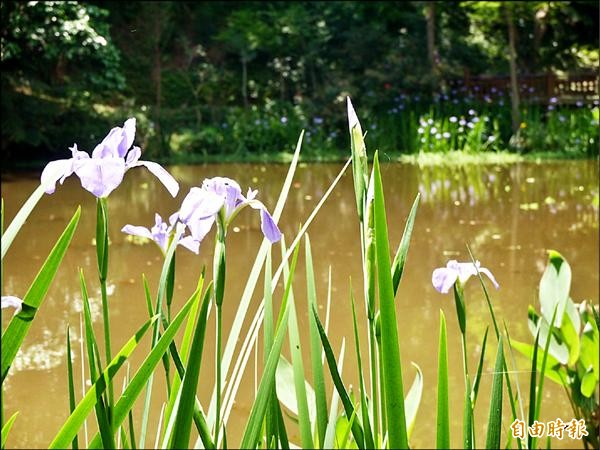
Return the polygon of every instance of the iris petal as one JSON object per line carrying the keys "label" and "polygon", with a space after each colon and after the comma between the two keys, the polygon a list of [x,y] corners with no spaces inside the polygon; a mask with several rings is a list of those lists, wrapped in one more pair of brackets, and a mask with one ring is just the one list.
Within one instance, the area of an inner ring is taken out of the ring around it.
{"label": "iris petal", "polygon": [[179,186],[178,182],[174,179],[170,173],[157,163],[148,161],[139,161],[128,167],[144,166],[154,175],[155,175],[167,189],[172,196],[175,197],[179,190]]}
{"label": "iris petal", "polygon": [[150,239],[154,239],[153,238],[151,231],[147,228],[142,226],[136,226],[128,224],[121,229],[122,232],[132,235],[146,238]]}
{"label": "iris petal", "polygon": [[261,229],[264,235],[271,243],[275,243],[281,239],[282,234],[277,225],[274,221],[272,217],[264,207],[261,211]]}
{"label": "iris petal", "polygon": [[56,184],[61,178],[61,183],[68,176],[73,173],[73,158],[65,159],[53,161],[46,165],[41,175],[41,184],[46,186],[45,192],[48,194],[52,194],[56,188]]}
{"label": "iris petal", "polygon": [[458,277],[458,273],[456,270],[445,268],[438,268],[433,271],[432,278],[432,283],[435,289],[439,292],[444,294],[449,292],[450,288],[454,285]]}
{"label": "iris petal", "polygon": [[1,296],[0,301],[1,310],[10,307],[16,308],[15,309],[14,315],[18,314],[22,309],[22,307],[23,301],[19,298],[15,296]]}
{"label": "iris petal", "polygon": [[122,182],[125,171],[125,163],[123,159],[110,157],[111,158],[94,158],[77,161],[75,165],[75,172],[79,177],[84,188],[99,198],[106,197]]}
{"label": "iris petal", "polygon": [[203,240],[208,233],[212,227],[215,221],[215,217],[214,215],[207,218],[193,221],[186,224],[190,230],[192,237],[199,242]]}
{"label": "iris petal", "polygon": [[187,224],[192,221],[204,219],[216,215],[223,205],[224,201],[222,197],[213,193],[197,187],[192,187],[184,199],[179,212],[179,219],[183,222]]}
{"label": "iris petal", "polygon": [[119,156],[123,158],[131,147],[133,143],[135,137],[136,129],[136,118],[130,118],[125,121],[122,131],[123,137],[119,144],[118,148],[117,148]]}
{"label": "iris petal", "polygon": [[179,240],[178,244],[183,246],[189,250],[197,254],[199,253],[199,250],[200,242],[196,240],[191,236],[187,236]]}
{"label": "iris petal", "polygon": [[499,285],[496,280],[492,273],[486,268],[479,268],[479,272],[480,272],[486,275],[491,281],[496,289],[500,288],[499,287]]}

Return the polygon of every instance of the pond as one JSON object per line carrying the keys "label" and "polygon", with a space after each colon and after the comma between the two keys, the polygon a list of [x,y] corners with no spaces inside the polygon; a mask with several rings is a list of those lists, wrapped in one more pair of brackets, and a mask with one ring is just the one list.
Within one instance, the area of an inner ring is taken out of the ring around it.
{"label": "pond", "polygon": [[[405,388],[409,387],[416,373],[410,361],[422,368],[425,386],[412,441],[413,448],[435,446],[437,351],[440,308],[448,321],[450,371],[451,443],[460,447],[463,393],[460,338],[452,296],[439,294],[431,285],[431,270],[445,265],[449,259],[468,260],[467,243],[478,260],[495,274],[501,289],[490,291],[499,318],[505,320],[512,339],[533,343],[527,328],[527,305],[538,305],[537,289],[546,261],[546,249],[556,249],[567,259],[573,270],[571,296],[576,302],[586,299],[599,302],[598,161],[563,161],[557,162],[431,167],[390,163],[382,165],[391,246],[395,251],[403,231],[405,221],[417,191],[422,193],[406,267],[396,302]],[[87,278],[97,335],[103,335],[94,243],[95,221],[95,199],[72,177],[51,196],[44,196],[15,240],[4,261],[3,293],[22,297],[54,243],[79,204],[83,207],[78,231],[5,383],[5,413],[20,411],[8,444],[14,447],[46,447],[68,415],[68,397],[65,341],[67,324],[71,328],[78,396],[81,392],[80,316],[82,308],[77,272],[81,266]],[[152,226],[155,211],[165,217],[175,211],[191,186],[199,185],[205,177],[226,176],[236,179],[244,191],[248,185],[259,189],[259,197],[272,211],[287,171],[287,165],[217,164],[168,168],[182,186],[176,200],[145,170],[131,170],[109,200],[111,248],[109,270],[109,297],[114,353],[148,317],[140,274],[147,276],[154,296],[161,268],[160,250],[151,243],[142,245],[119,231],[126,224]],[[360,246],[352,177],[349,169],[309,229],[321,307],[326,301],[329,266],[332,270],[332,299],[329,335],[336,355],[345,338],[346,350],[343,378],[347,385],[358,386],[349,297],[349,278],[356,293],[362,291]],[[237,218],[228,238],[228,267],[223,319],[226,337],[262,237],[258,215],[248,208]],[[297,172],[280,224],[288,245],[341,168],[339,164],[301,164]],[[212,232],[197,255],[178,249],[175,311],[190,296],[204,264],[209,272],[212,265]],[[491,320],[479,283],[472,281],[466,289],[470,367],[474,372],[483,334]],[[39,181],[38,174],[3,174],[2,192],[8,224]],[[255,367],[251,357],[227,430],[228,441],[237,446],[251,405],[255,383]],[[198,394],[207,410],[214,379],[214,316],[210,317]],[[547,380],[541,420],[571,419],[573,414],[562,388]],[[490,339],[476,414],[479,436],[486,426],[490,385],[496,346],[494,338]],[[309,349],[304,260],[300,256],[294,290],[305,354]],[[164,396],[164,371],[157,370],[149,430],[155,430]],[[367,361],[367,334],[363,301],[357,298],[364,365]],[[518,378],[524,393],[529,382],[528,365],[517,354]],[[150,343],[146,339],[131,357],[132,371],[137,369]],[[274,267],[281,261],[279,245],[273,247]],[[292,441],[299,442],[297,426],[288,427]],[[260,299],[256,293],[250,308],[252,318]],[[581,446],[567,439],[553,445]],[[139,421],[143,400],[139,399],[135,411]],[[93,413],[87,421],[91,433],[95,426]],[[505,432],[510,422],[505,402]],[[149,435],[147,442],[152,446],[155,436]],[[10,317],[2,318],[5,327]]]}

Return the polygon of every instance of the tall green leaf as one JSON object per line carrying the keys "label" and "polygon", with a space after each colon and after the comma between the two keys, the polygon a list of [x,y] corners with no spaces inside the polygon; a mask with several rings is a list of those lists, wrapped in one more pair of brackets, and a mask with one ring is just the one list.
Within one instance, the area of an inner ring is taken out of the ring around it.
{"label": "tall green leaf", "polygon": [[[340,398],[338,391],[334,388],[332,395],[332,399],[330,405],[329,419],[328,421],[324,444],[321,448],[325,449],[334,448],[334,444],[336,432],[336,426],[338,415],[338,406]],[[341,376],[343,369],[345,346],[345,341],[343,338],[337,365]]]}
{"label": "tall green leaf", "polygon": [[375,448],[368,410],[367,399],[362,366],[362,361],[356,316],[354,296],[351,284],[350,286],[350,292],[352,311],[354,336],[355,340],[355,347],[357,358],[359,380],[361,411],[365,435],[365,448],[370,449]]}
{"label": "tall green leaf", "polygon": [[[69,398],[69,411],[71,415],[75,409],[76,405],[76,401],[75,397],[73,376],[72,357],[71,348],[70,329],[68,325],[67,327],[67,375]],[[75,450],[79,449],[77,434],[76,434],[72,442],[72,449]]]}
{"label": "tall green leaf", "polygon": [[[272,347],[274,338],[274,325],[272,295],[272,286],[271,282],[272,276],[272,264],[271,251],[268,251],[266,255],[264,274],[264,291],[263,295],[264,301],[263,352],[264,364],[268,363],[268,357]],[[265,433],[267,448],[274,448],[277,442],[278,437],[277,428],[278,430],[277,417],[277,391],[275,386],[269,396],[265,420]],[[269,446],[273,440],[273,447]]]}
{"label": "tall green leaf", "polygon": [[[536,394],[537,396],[536,400],[534,420],[536,420],[540,417],[541,409],[541,404],[543,396],[543,390],[544,380],[547,364],[548,358],[551,339],[547,339],[545,345],[541,368],[540,370],[539,383]],[[556,316],[559,310],[560,306],[559,304],[555,304],[553,313],[551,317],[550,324],[548,332],[548,336],[552,336],[553,334],[554,327]],[[531,443],[531,448],[535,448],[537,442],[537,438],[533,436]]]}
{"label": "tall green leaf", "polygon": [[448,376],[448,360],[447,347],[446,324],[444,313],[440,309],[440,332],[438,352],[438,370],[437,393],[436,448],[441,449],[450,449],[449,401]]}
{"label": "tall green leaf", "polygon": [[290,270],[290,275],[287,281],[281,307],[275,338],[264,369],[253,406],[241,441],[240,448],[255,448],[258,443],[260,430],[265,416],[266,410],[275,380],[276,369],[278,364],[284,337],[288,328],[289,306],[288,298],[295,269],[299,247],[296,247]]}
{"label": "tall green leaf", "polygon": [[288,272],[285,257],[286,250],[285,245],[285,240],[282,236],[281,242],[282,258],[284,262],[284,279],[286,283],[290,283],[290,288],[288,301],[289,307],[288,333],[290,350],[292,359],[293,374],[300,430],[301,443],[303,448],[308,448],[313,447],[311,427],[308,404],[301,347],[293,290],[291,287],[291,276]]}
{"label": "tall green leaf", "polygon": [[[248,314],[248,309],[266,257],[267,252],[270,250],[272,244],[265,237],[257,254],[239,302],[238,306],[221,359],[221,369],[223,378],[228,380],[230,366],[234,356],[234,352],[239,340],[240,335],[243,324]],[[304,135],[304,131],[302,131],[297,141],[296,148],[272,216],[276,224],[281,215],[287,199],[298,163],[301,148]],[[216,401],[216,386],[211,396],[211,400],[208,413],[208,419],[210,427],[214,426]]]}
{"label": "tall green leaf", "polygon": [[[84,313],[85,333],[85,342],[88,355],[88,363],[91,382],[96,382],[98,378],[98,373],[102,373],[102,365],[96,339],[90,310],[89,299],[83,269],[80,268],[79,275]],[[99,430],[101,434],[104,446],[113,448],[115,447],[113,435],[110,429],[107,407],[106,392],[98,394],[98,400],[94,406]],[[100,398],[101,394],[105,398]]]}
{"label": "tall green leaf", "polygon": [[2,235],[1,243],[1,259],[3,260],[6,253],[10,247],[14,239],[41,198],[44,194],[47,186],[40,184],[25,202]]}
{"label": "tall green leaf", "polygon": [[[312,312],[316,322],[321,339],[322,344],[330,371],[333,383],[340,396],[347,417],[351,417],[356,413],[356,409],[351,400],[346,390],[338,370],[334,355],[330,344],[324,329],[318,317],[318,314],[314,306]],[[352,424],[352,433],[359,448],[364,449],[364,436],[362,428],[356,417]]]}
{"label": "tall green leaf", "polygon": [[327,403],[325,395],[325,385],[323,367],[321,360],[321,350],[320,339],[317,326],[310,312],[312,308],[317,306],[317,297],[315,283],[312,255],[309,235],[306,233],[305,242],[305,257],[306,269],[308,306],[310,345],[311,364],[315,394],[317,422],[316,427],[318,438],[318,443],[321,448],[323,447],[328,420],[327,415]]}
{"label": "tall green leaf", "polygon": [[175,422],[169,443],[169,448],[187,448],[189,443],[196,392],[203,350],[207,320],[208,308],[210,301],[211,288],[209,287],[206,292],[201,308],[194,335],[191,348],[189,362],[183,379],[181,391],[181,397],[176,414]]}
{"label": "tall green leaf", "polygon": [[368,182],[368,165],[367,161],[366,148],[360,123],[354,109],[349,97],[347,97],[347,105],[348,121],[351,140],[351,147],[353,175],[357,208],[360,222],[362,223],[364,214],[363,207],[365,200]]}
{"label": "tall green leaf", "polygon": [[[147,381],[162,358],[190,310],[195,297],[193,295],[175,317],[164,332],[156,344],[145,358],[140,367],[115,405],[113,413],[113,421],[112,425],[115,429],[122,424],[137,398],[143,389]],[[97,434],[89,444],[89,448],[100,448],[101,442],[100,436]]]}
{"label": "tall green leaf", "polygon": [[[237,356],[234,370],[231,377],[234,382],[228,384],[226,395],[225,408],[225,418],[230,412],[236,395],[239,389],[241,376],[246,366],[248,358],[247,353],[253,349],[258,336],[258,327],[262,321],[264,309],[262,300],[252,320],[251,328],[255,326],[255,329],[247,334],[242,343],[242,349]],[[342,178],[350,164],[351,160],[349,159],[340,170],[338,174],[324,194],[296,235],[289,248],[284,259],[288,259],[295,250],[312,222],[339,182]],[[273,285],[275,287],[283,270],[284,262],[282,261],[273,276]],[[229,335],[229,339],[233,339],[233,327]],[[235,336],[236,341],[239,341],[239,334]],[[238,309],[234,323],[237,319],[237,314],[241,311]]]}
{"label": "tall green leaf", "polygon": [[407,425],[407,430],[408,438],[410,438],[416,422],[416,417],[422,396],[423,388],[423,375],[419,366],[413,362],[412,364],[415,368],[417,372],[413,383],[408,391],[404,402],[405,406]]}
{"label": "tall green leaf", "polygon": [[481,352],[479,362],[477,368],[475,379],[473,385],[472,393],[472,397],[473,409],[475,406],[478,394],[482,373],[485,355],[486,346],[489,327],[486,327],[481,347]]}
{"label": "tall green leaf", "polygon": [[502,408],[503,386],[504,372],[503,339],[500,337],[492,384],[492,389],[488,423],[486,442],[486,449],[500,449],[500,443],[502,424]]}
{"label": "tall green leaf", "polygon": [[394,296],[396,295],[403,272],[406,260],[411,238],[420,198],[420,193],[418,193],[414,201],[410,211],[400,243],[392,264],[392,276]]}
{"label": "tall green leaf", "polygon": [[[89,390],[63,425],[51,443],[49,448],[65,448],[73,439],[91,410],[97,402],[100,395],[107,387],[108,383],[116,374],[119,369],[137,346],[141,339],[152,324],[158,318],[154,317],[143,325],[124,345]],[[121,423],[111,425],[116,429]]]}
{"label": "tall green leaf", "polygon": [[78,207],[71,220],[51,251],[23,299],[23,308],[21,312],[13,317],[2,336],[1,373],[1,379],[3,383],[20,346],[28,332],[38,310],[42,303],[75,232],[80,217],[81,207]]}
{"label": "tall green leaf", "polygon": [[[536,416],[536,403],[535,405],[536,397],[537,369],[538,352],[539,336],[539,329],[537,334],[536,332],[535,343],[533,349],[533,354],[531,359],[532,365],[530,380],[529,405],[529,409],[528,426],[531,426],[535,420]],[[531,441],[533,437],[528,432],[528,448],[531,448]]]}
{"label": "tall green leaf", "polygon": [[408,448],[408,441],[405,412],[399,342],[391,272],[388,234],[383,189],[377,151],[376,151],[373,166],[375,205],[374,206],[378,279],[381,314],[381,331],[383,366],[384,390],[389,444],[391,448]]}
{"label": "tall green leaf", "polygon": [[11,429],[19,413],[17,410],[11,417],[10,417],[2,427],[1,434],[1,448],[4,449],[6,444],[7,439]]}
{"label": "tall green leaf", "polygon": [[[201,298],[200,295],[203,287],[205,274],[203,269],[198,281],[196,290],[193,295],[194,301],[191,308],[183,335],[181,347],[182,363],[187,363],[188,355],[192,339],[192,335],[195,328],[195,322]],[[176,396],[173,394],[178,392],[181,383],[181,379],[177,371],[175,372],[172,383],[170,392],[171,394],[165,410],[165,422],[169,424]],[[152,309],[149,292],[145,276],[144,281],[149,312],[152,316]]]}

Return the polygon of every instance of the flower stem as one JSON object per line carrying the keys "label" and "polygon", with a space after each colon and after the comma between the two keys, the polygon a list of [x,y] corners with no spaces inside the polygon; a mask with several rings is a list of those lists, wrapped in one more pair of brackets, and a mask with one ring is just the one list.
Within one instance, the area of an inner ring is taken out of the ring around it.
{"label": "flower stem", "polygon": [[[107,198],[97,198],[97,212],[96,241],[97,257],[99,278],[101,289],[101,293],[103,320],[106,366],[112,361],[110,334],[109,309],[108,305],[107,286],[108,258],[108,213]],[[114,396],[113,383],[109,379],[108,386],[108,410],[109,422],[112,422],[112,409],[114,402]]]}
{"label": "flower stem", "polygon": [[217,232],[213,264],[213,273],[215,290],[214,291],[214,296],[216,308],[216,348],[215,352],[216,382],[216,405],[215,428],[215,434],[214,443],[218,448],[218,441],[220,428],[221,412],[221,357],[222,323],[222,305],[224,296],[224,292],[226,271],[226,261],[225,257],[226,251],[225,243],[226,231],[225,220],[220,212],[217,218]]}
{"label": "flower stem", "polygon": [[217,324],[216,331],[216,388],[217,392],[216,403],[215,437],[214,442],[218,447],[218,442],[220,426],[221,393],[221,361],[222,315],[222,307],[218,304],[216,307]]}
{"label": "flower stem", "polygon": [[467,449],[475,448],[473,428],[473,408],[471,398],[471,386],[468,371],[467,346],[466,341],[466,328],[467,320],[466,303],[464,299],[464,294],[463,287],[460,280],[456,280],[453,289],[458,322],[460,326],[462,350],[463,370],[465,385],[465,400],[463,414],[463,446]]}

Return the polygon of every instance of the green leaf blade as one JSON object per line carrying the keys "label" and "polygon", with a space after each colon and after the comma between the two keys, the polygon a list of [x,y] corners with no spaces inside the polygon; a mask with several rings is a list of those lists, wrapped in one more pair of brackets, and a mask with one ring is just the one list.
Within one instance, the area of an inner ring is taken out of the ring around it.
{"label": "green leaf blade", "polygon": [[2,336],[1,375],[2,384],[7,375],[11,365],[24,339],[28,332],[36,313],[41,305],[63,259],[73,237],[78,224],[82,207],[78,207],[71,220],[59,238],[37,275],[23,299],[23,310],[18,314],[14,316]]}
{"label": "green leaf blade", "polygon": [[381,316],[381,331],[383,366],[384,390],[389,444],[391,448],[408,448],[408,441],[405,412],[399,342],[391,270],[388,234],[382,182],[377,151],[375,155],[373,173],[375,202],[374,206],[375,222],[377,267],[378,274]]}
{"label": "green leaf blade", "polygon": [[449,401],[448,368],[447,340],[445,316],[440,309],[440,331],[438,355],[438,370],[437,393],[437,409],[436,432],[436,448],[441,449],[446,449],[450,447]]}
{"label": "green leaf blade", "polygon": [[500,443],[502,424],[502,406],[503,388],[504,370],[503,341],[500,337],[492,384],[492,390],[486,441],[486,449],[500,449]]}

